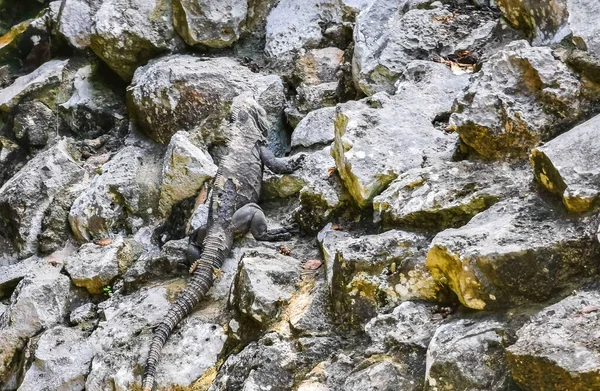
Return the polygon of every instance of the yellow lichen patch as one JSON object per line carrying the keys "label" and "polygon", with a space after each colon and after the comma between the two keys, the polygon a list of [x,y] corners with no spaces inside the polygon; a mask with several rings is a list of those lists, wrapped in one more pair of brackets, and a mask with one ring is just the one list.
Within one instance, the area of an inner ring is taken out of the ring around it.
{"label": "yellow lichen patch", "polygon": [[164,285],[165,290],[166,288],[167,296],[166,294],[168,302],[173,302],[176,298],[179,293],[185,288],[186,284],[186,280],[184,279],[177,279],[171,281]]}
{"label": "yellow lichen patch", "polygon": [[32,20],[32,19],[20,23],[12,27],[10,31],[0,37],[0,49],[1,49],[13,42],[15,38],[25,31],[29,26]]}
{"label": "yellow lichen patch", "polygon": [[209,389],[217,375],[217,371],[216,367],[211,367],[203,373],[203,374],[200,378],[193,382],[188,391],[205,391]]}
{"label": "yellow lichen patch", "polygon": [[591,209],[593,203],[596,197],[573,196],[569,196],[565,194],[563,197],[563,202],[566,208],[571,212],[576,213],[580,213],[585,212]]}

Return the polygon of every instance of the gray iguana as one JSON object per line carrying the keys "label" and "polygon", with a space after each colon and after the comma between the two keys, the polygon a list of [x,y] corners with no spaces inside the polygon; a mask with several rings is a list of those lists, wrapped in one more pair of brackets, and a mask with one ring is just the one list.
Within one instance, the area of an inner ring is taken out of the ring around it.
{"label": "gray iguana", "polygon": [[227,145],[227,154],[221,161],[212,186],[207,227],[197,229],[191,236],[187,253],[187,258],[195,261],[191,269],[193,273],[186,287],[172,304],[166,315],[157,326],[154,331],[143,379],[143,391],[151,391],[155,380],[156,369],[161,349],[177,324],[192,311],[195,306],[206,294],[212,285],[214,276],[220,273],[221,266],[230,252],[235,236],[246,234],[249,230],[256,240],[272,241],[289,239],[296,226],[291,226],[268,230],[264,214],[257,204],[262,182],[263,164],[276,173],[290,173],[300,167],[303,157],[288,161],[277,159],[266,146],[267,128],[265,122],[266,111],[254,100],[252,92],[239,94],[232,102],[229,124],[231,132]]}

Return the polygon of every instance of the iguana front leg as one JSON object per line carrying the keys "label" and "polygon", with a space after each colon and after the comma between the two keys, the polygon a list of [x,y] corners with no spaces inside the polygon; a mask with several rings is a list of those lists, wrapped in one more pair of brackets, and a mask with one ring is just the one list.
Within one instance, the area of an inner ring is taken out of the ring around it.
{"label": "iguana front leg", "polygon": [[196,269],[197,265],[197,260],[200,259],[203,248],[203,242],[207,232],[207,224],[204,225],[196,229],[190,236],[186,253],[186,259],[189,265],[191,265],[189,271],[191,273]]}
{"label": "iguana front leg", "polygon": [[301,155],[301,156],[295,159],[291,160],[286,160],[275,157],[272,151],[262,144],[260,147],[260,156],[263,164],[276,174],[288,174],[292,173],[301,167],[302,163],[305,159],[305,155]]}

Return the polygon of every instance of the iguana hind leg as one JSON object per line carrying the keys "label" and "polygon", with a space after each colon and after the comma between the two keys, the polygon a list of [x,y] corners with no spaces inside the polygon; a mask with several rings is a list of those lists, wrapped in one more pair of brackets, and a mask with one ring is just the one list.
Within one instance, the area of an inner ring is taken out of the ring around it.
{"label": "iguana hind leg", "polygon": [[261,208],[256,203],[250,203],[237,210],[234,214],[232,220],[232,227],[236,235],[244,235],[250,231],[256,240],[269,241],[278,241],[287,240],[291,237],[291,233],[298,230],[296,225],[288,226],[269,230],[267,224],[266,218]]}

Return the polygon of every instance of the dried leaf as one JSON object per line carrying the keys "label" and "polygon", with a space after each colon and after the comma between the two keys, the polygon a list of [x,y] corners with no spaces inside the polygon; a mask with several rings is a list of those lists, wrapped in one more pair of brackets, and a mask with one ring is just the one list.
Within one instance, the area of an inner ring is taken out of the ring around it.
{"label": "dried leaf", "polygon": [[280,252],[282,255],[289,256],[291,254],[292,250],[289,248],[285,246],[281,246],[280,248]]}
{"label": "dried leaf", "polygon": [[307,260],[304,265],[304,269],[309,270],[315,270],[321,267],[321,266],[323,262],[321,260],[315,259],[309,259],[311,260]]}
{"label": "dried leaf", "polygon": [[342,226],[338,225],[332,225],[331,228],[333,230],[341,230],[342,228]]}
{"label": "dried leaf", "polygon": [[112,239],[110,238],[106,238],[102,239],[94,241],[95,244],[101,246],[106,246],[111,244],[112,243]]}
{"label": "dried leaf", "polygon": [[336,171],[337,170],[336,167],[331,167],[330,169],[329,167],[327,174],[328,172],[328,177],[331,177]]}

